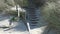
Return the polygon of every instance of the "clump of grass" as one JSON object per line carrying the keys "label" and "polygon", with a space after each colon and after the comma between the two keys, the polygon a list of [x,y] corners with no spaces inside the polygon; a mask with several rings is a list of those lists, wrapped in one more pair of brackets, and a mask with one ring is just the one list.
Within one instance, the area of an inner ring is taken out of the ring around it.
{"label": "clump of grass", "polygon": [[44,5],[46,6],[42,7],[42,13],[44,20],[48,22],[50,24],[51,28],[52,26],[58,29],[60,29],[60,3],[59,2],[60,0],[50,0]]}

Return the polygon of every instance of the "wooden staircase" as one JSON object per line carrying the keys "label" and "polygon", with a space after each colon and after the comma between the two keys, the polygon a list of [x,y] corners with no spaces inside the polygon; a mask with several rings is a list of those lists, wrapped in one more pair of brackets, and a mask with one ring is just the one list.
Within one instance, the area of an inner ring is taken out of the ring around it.
{"label": "wooden staircase", "polygon": [[36,26],[39,21],[39,11],[36,9],[32,9],[28,11],[28,16],[29,22],[31,26]]}

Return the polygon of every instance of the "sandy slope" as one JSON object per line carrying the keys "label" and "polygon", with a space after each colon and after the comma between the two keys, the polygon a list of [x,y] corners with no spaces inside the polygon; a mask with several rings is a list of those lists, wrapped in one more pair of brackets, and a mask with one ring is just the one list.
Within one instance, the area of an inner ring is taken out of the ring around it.
{"label": "sandy slope", "polygon": [[[15,22],[11,25],[13,26],[9,28],[5,28],[4,30],[4,28],[0,28],[0,34],[29,34],[29,33],[26,28],[26,27],[22,21],[18,22]],[[0,27],[3,26],[9,26],[9,22],[10,16],[0,16]],[[42,33],[44,30],[46,26],[42,26],[42,27],[31,29],[30,32],[32,34],[42,34]],[[33,27],[32,25],[31,27]],[[12,16],[11,15],[11,17],[12,17]]]}

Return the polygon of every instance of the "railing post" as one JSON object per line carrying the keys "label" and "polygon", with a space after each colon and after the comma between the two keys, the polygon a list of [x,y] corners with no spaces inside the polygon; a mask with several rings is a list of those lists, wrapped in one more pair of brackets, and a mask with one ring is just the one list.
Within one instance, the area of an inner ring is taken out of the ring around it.
{"label": "railing post", "polygon": [[20,8],[19,10],[19,5],[16,5],[16,9],[18,17],[18,21],[19,21],[20,15],[20,10],[19,12]]}

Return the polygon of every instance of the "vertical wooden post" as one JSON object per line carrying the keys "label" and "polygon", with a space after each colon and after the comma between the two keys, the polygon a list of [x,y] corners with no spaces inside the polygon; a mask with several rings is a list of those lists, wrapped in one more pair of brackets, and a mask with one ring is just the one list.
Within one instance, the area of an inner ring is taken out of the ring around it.
{"label": "vertical wooden post", "polygon": [[18,16],[18,22],[20,17],[19,5],[16,5],[16,9]]}
{"label": "vertical wooden post", "polygon": [[29,30],[29,34],[31,34],[31,31],[30,26],[28,21],[27,24]]}

